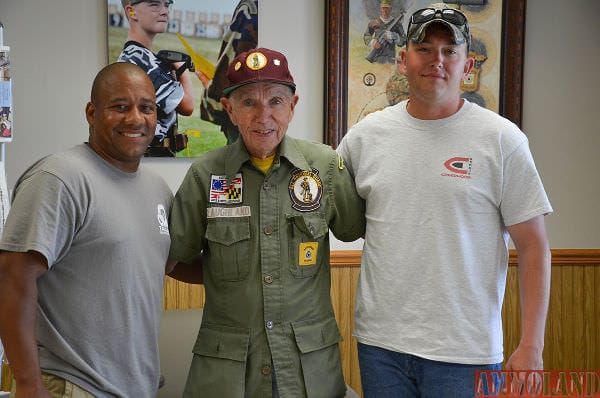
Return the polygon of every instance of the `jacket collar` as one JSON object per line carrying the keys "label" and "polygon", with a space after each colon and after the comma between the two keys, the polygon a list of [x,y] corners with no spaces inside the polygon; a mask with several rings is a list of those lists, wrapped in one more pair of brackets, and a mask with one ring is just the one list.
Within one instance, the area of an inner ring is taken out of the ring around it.
{"label": "jacket collar", "polygon": [[[278,165],[281,161],[281,159],[286,159],[294,166],[303,170],[311,170],[307,160],[298,147],[297,140],[286,135],[282,139],[278,149],[278,153],[274,161]],[[250,162],[251,160],[250,156],[247,151],[241,135],[234,143],[228,146],[226,165],[226,173],[229,179],[233,179],[245,162]]]}

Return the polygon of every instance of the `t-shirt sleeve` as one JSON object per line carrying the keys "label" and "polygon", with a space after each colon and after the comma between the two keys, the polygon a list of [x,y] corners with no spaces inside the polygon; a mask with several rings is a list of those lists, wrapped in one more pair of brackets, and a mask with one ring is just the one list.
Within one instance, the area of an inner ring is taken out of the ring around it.
{"label": "t-shirt sleeve", "polygon": [[504,175],[502,189],[502,200],[500,205],[500,209],[505,225],[509,226],[524,222],[536,216],[550,214],[553,210],[543,186],[541,179],[537,170],[531,153],[527,141],[523,141],[506,159],[503,168]]}
{"label": "t-shirt sleeve", "polygon": [[77,214],[77,207],[71,193],[59,178],[49,172],[39,171],[20,182],[16,188],[14,197],[0,243],[0,250],[5,250],[19,252],[36,251],[40,253],[46,258],[49,268],[67,253],[71,245],[77,229],[77,219],[81,219]]}

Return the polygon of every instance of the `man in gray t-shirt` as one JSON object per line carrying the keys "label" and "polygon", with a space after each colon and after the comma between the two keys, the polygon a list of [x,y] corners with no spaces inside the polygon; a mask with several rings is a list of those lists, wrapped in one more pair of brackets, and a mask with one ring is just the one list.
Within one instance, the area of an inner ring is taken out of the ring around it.
{"label": "man in gray t-shirt", "polygon": [[142,69],[130,63],[117,63],[105,67],[96,77],[85,113],[89,124],[89,142],[40,160],[27,170],[16,184],[12,207],[0,243],[0,333],[16,382],[13,388],[19,396],[36,397],[64,396],[65,391],[77,391],[83,397],[154,397],[158,390],[160,374],[158,348],[158,337],[165,270],[170,241],[167,219],[172,199],[171,191],[161,178],[138,165],[153,135],[156,123],[156,99],[152,83]]}

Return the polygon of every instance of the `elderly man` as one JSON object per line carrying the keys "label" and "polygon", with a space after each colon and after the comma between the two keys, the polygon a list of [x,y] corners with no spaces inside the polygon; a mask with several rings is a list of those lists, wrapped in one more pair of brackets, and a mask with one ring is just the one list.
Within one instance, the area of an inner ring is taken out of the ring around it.
{"label": "elderly man", "polygon": [[338,343],[341,338],[334,316],[330,295],[329,228],[340,240],[349,241],[362,237],[364,230],[364,204],[356,193],[352,179],[340,157],[328,146],[296,139],[286,136],[298,99],[285,55],[269,49],[260,48],[239,54],[228,68],[229,86],[225,88],[222,103],[234,124],[239,128],[241,139],[230,145],[208,153],[192,165],[176,195],[170,223],[173,239],[170,258],[185,263],[202,254],[206,303],[185,392],[186,397],[343,397],[346,389],[342,373]]}

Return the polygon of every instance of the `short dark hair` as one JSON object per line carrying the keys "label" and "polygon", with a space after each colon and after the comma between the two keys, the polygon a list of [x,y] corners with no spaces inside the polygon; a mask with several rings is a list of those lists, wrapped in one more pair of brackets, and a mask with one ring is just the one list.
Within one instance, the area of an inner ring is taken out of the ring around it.
{"label": "short dark hair", "polygon": [[147,77],[146,72],[141,68],[135,64],[127,62],[116,62],[106,66],[100,70],[94,79],[92,85],[90,97],[90,101],[95,104],[100,98],[102,91],[106,89],[106,81],[116,74],[123,73],[139,74]]}

